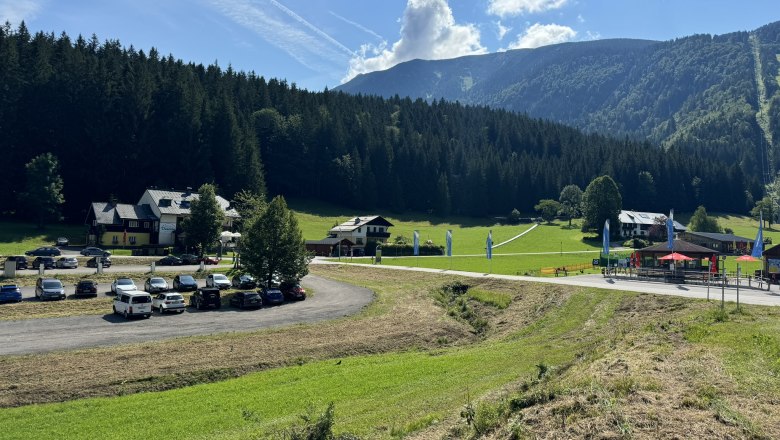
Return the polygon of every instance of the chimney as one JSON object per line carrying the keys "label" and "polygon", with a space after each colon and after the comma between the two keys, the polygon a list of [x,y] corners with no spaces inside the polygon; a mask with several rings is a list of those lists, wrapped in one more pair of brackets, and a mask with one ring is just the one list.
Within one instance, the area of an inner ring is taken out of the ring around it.
{"label": "chimney", "polygon": [[355,226],[356,225],[360,223],[360,217],[356,217],[354,221]]}

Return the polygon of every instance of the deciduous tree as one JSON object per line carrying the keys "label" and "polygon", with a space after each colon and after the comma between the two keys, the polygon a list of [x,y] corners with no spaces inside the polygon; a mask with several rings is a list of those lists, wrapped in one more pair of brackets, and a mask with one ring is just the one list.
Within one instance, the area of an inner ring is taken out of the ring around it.
{"label": "deciduous tree", "polygon": [[561,204],[555,200],[547,199],[543,199],[533,208],[540,213],[541,217],[548,223],[552,222],[552,221],[561,209]]}
{"label": "deciduous tree", "polygon": [[722,229],[718,223],[716,218],[708,216],[705,206],[699,206],[696,210],[691,218],[688,226],[691,231],[721,233]]}
{"label": "deciduous tree", "polygon": [[214,185],[210,184],[204,184],[198,189],[199,198],[195,199],[190,202],[190,208],[191,216],[185,219],[182,225],[186,235],[186,240],[188,244],[198,246],[200,255],[202,257],[208,246],[212,245],[219,240],[225,216],[224,212],[216,199],[216,191]]}
{"label": "deciduous tree", "polygon": [[62,194],[64,183],[59,174],[59,161],[52,153],[44,153],[34,158],[25,165],[26,173],[26,190],[22,195],[33,214],[39,228],[43,228],[47,222],[53,220],[57,221],[61,220],[60,207],[65,201]]}
{"label": "deciduous tree", "polygon": [[581,214],[582,199],[583,193],[579,186],[571,184],[564,187],[561,192],[559,197],[559,201],[561,204],[561,209],[564,215],[568,216],[569,226],[571,227],[572,218]]}
{"label": "deciduous tree", "polygon": [[618,218],[622,205],[622,197],[615,181],[610,177],[605,175],[594,179],[587,187],[583,195],[583,215],[584,219],[583,230],[588,230],[597,229],[601,231],[600,226],[604,224],[605,220],[609,219],[612,226],[611,231],[617,231],[619,223]]}

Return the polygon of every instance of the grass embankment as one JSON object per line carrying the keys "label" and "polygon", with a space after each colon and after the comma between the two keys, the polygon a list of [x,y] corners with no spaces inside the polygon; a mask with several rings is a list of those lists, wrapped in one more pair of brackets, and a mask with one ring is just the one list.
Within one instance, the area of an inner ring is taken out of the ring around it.
{"label": "grass embankment", "polygon": [[[407,274],[396,278],[384,271],[353,267],[317,267],[315,271],[366,285],[378,292],[377,301],[361,315],[323,324],[245,334],[220,335],[83,351],[2,358],[7,383],[0,392],[5,405],[152,390],[214,380],[281,365],[289,365],[228,380],[172,390],[0,410],[0,427],[6,438],[265,438],[294,422],[310,403],[321,409],[330,401],[336,404],[336,432],[350,431],[369,438],[388,438],[401,436],[466,438],[475,433],[495,432],[496,439],[517,436],[585,437],[595,435],[611,437],[777,437],[780,433],[780,387],[776,380],[780,333],[777,309],[745,307],[746,314],[716,314],[707,303],[678,298],[534,285],[494,280],[463,280],[473,284],[465,301],[455,296],[449,298],[436,288],[453,278],[430,274]],[[151,423],[150,408],[179,408],[196,417],[169,417],[165,423]],[[65,377],[50,378],[40,372],[55,363]],[[89,375],[72,373],[78,364],[89,365]],[[469,426],[460,415],[474,415]],[[473,324],[484,321],[480,331]]]}
{"label": "grass embankment", "polygon": [[84,229],[84,225],[70,225],[58,224],[48,225],[45,229],[41,230],[31,223],[23,223],[0,221],[0,255],[4,256],[13,255],[23,255],[25,251],[31,250],[41,246],[51,246],[55,244],[58,237],[68,237],[71,245],[83,245]]}

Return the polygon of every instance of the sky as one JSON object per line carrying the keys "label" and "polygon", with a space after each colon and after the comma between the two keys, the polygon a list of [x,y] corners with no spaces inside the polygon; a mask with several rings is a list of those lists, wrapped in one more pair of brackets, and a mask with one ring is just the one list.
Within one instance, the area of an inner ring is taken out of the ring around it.
{"label": "sky", "polygon": [[414,59],[442,59],[560,43],[612,38],[667,40],[694,34],[719,34],[751,30],[780,19],[780,8],[776,0],[376,0],[0,0],[0,22],[10,22],[14,28],[23,20],[30,32],[65,33],[72,37],[96,35],[100,41],[119,40],[122,45],[147,52],[153,46],[161,53],[189,62],[230,66],[235,70],[252,71],[267,78],[278,78],[313,91],[335,87],[359,74],[389,68],[398,63]]}

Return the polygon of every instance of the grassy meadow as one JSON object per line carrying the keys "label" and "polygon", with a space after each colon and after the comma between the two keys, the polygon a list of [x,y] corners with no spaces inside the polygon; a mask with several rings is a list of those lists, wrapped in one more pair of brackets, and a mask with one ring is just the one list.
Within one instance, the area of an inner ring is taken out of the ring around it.
{"label": "grassy meadow", "polygon": [[[401,278],[369,267],[316,267],[319,274],[367,286],[376,292],[378,300],[361,315],[332,322],[245,334],[226,334],[80,351],[3,358],[7,380],[34,373],[55,360],[64,374],[62,378],[22,381],[12,390],[0,385],[0,401],[7,402],[9,392],[40,400],[36,405],[13,405],[0,410],[0,429],[8,439],[100,438],[203,439],[283,438],[284,431],[311,407],[320,413],[330,401],[335,405],[335,433],[351,432],[365,438],[472,438],[492,431],[493,438],[556,437],[733,437],[770,438],[780,436],[780,387],[774,377],[780,370],[776,360],[780,338],[779,311],[772,308],[747,306],[735,314],[731,305],[723,315],[706,302],[679,298],[493,280],[461,280],[472,285],[463,299],[441,287],[457,279],[435,274],[410,274]],[[91,373],[83,384],[71,378],[74,363],[89,364]],[[173,380],[172,390],[155,391],[154,385]],[[162,407],[169,414],[162,423],[153,414]],[[184,378],[196,374],[204,383],[193,385]],[[109,391],[112,397],[73,397]],[[242,370],[238,365],[253,366],[260,371]],[[472,408],[473,424],[463,417]],[[61,402],[43,404],[53,396]],[[171,349],[186,342],[186,350]],[[246,351],[242,347],[261,343]]]}
{"label": "grassy meadow", "polygon": [[72,245],[84,245],[84,225],[78,225],[56,224],[47,225],[45,229],[38,229],[33,223],[25,223],[0,221],[0,255],[23,255],[25,251],[31,250],[41,246],[51,246],[55,244],[58,237],[67,237]]}

